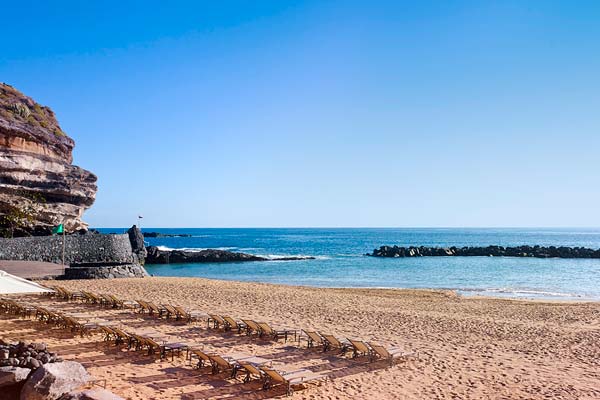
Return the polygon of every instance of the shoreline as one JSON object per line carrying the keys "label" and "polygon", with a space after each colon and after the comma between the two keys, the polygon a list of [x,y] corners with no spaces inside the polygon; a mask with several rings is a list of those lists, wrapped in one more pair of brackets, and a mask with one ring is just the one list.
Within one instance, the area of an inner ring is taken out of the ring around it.
{"label": "shoreline", "polygon": [[507,296],[500,295],[496,296],[492,295],[476,294],[471,295],[460,292],[470,292],[479,293],[490,289],[450,288],[436,288],[382,287],[328,286],[295,285],[291,284],[266,282],[260,281],[210,278],[199,276],[174,276],[150,275],[154,278],[172,278],[201,279],[219,282],[227,282],[259,284],[288,287],[293,288],[325,289],[340,290],[373,290],[412,291],[424,291],[444,293],[451,292],[455,295],[466,299],[471,298],[475,298],[518,301],[572,303],[600,303],[600,298],[569,296],[544,296],[524,297],[505,295]]}

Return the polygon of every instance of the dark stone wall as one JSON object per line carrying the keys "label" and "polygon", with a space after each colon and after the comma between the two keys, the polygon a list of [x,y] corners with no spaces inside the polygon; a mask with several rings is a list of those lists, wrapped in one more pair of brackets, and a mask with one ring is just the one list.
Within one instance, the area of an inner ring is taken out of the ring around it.
{"label": "dark stone wall", "polygon": [[[127,234],[112,235],[94,234],[65,236],[65,264],[99,264],[137,264],[139,260],[134,254]],[[10,239],[0,238],[0,260],[14,260],[39,261],[57,263],[62,263],[63,236],[26,237]]]}
{"label": "dark stone wall", "polygon": [[63,279],[101,279],[124,278],[144,277],[148,275],[144,267],[136,264],[126,264],[124,265],[89,267],[84,267],[78,266],[65,269],[65,274]]}

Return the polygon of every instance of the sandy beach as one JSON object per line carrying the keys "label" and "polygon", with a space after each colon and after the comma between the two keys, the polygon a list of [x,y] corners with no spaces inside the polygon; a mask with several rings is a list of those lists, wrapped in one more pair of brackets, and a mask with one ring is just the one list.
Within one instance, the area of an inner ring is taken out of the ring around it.
{"label": "sandy beach", "polygon": [[[202,345],[205,350],[222,353],[243,352],[270,359],[275,363],[327,374],[331,379],[327,382],[296,391],[292,398],[307,399],[452,399],[479,398],[490,399],[600,399],[600,304],[509,300],[486,298],[464,298],[450,292],[418,290],[328,289],[221,281],[196,278],[146,278],[134,279],[47,282],[71,289],[114,294],[125,299],[142,299],[183,306],[187,308],[268,322],[276,326],[332,332],[335,336],[375,341],[418,353],[418,357],[388,368],[386,364],[307,349],[305,343],[264,340],[207,329],[205,323],[189,324],[144,316],[124,310],[107,309],[85,304],[31,297],[30,300],[74,311],[84,310],[97,317],[117,322],[124,326],[138,329],[150,327],[173,338]],[[106,379],[106,388],[128,399],[270,398],[286,395],[282,390],[262,391],[258,382],[243,383],[239,380],[192,368],[184,357],[164,360],[104,344],[100,335],[82,338],[57,328],[50,329],[37,321],[13,319],[2,314],[0,318],[0,337],[16,340],[44,341],[63,358],[80,361],[98,379]]]}

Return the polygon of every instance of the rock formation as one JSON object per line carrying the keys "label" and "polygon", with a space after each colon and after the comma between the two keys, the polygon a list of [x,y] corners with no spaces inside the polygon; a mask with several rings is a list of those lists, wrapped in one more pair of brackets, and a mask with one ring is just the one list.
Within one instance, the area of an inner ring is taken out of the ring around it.
{"label": "rock formation", "polygon": [[81,219],[83,212],[93,204],[97,188],[95,175],[90,172],[71,164],[74,141],[62,131],[52,110],[48,107],[42,106],[9,85],[0,83],[0,227],[5,235],[47,234],[53,226],[63,223],[67,232],[87,229],[87,225]]}
{"label": "rock formation", "polygon": [[79,363],[71,361],[64,361],[51,364],[46,364],[36,370],[28,379],[22,389],[20,395],[20,400],[55,400],[59,398],[63,395],[81,387],[89,381],[91,377],[84,367]]}
{"label": "rock formation", "polygon": [[541,246],[525,246],[508,247],[498,246],[474,247],[452,247],[446,248],[418,246],[403,247],[395,246],[382,246],[371,253],[365,255],[377,257],[390,257],[394,258],[432,256],[476,256],[521,257],[550,258],[600,258],[600,250],[596,250],[582,247],[569,247],[563,246],[559,247],[551,246],[547,247]]}
{"label": "rock formation", "polygon": [[266,261],[289,261],[314,259],[314,257],[308,256],[298,256],[282,257],[275,259],[271,259],[250,254],[213,249],[209,249],[198,251],[170,250],[162,250],[155,246],[148,246],[147,251],[146,264],[191,263],[203,263],[226,262]]}

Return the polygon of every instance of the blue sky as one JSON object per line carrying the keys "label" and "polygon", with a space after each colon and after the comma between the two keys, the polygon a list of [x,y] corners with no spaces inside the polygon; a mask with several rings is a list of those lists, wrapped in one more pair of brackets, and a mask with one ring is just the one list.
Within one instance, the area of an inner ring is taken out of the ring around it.
{"label": "blue sky", "polygon": [[432,226],[600,226],[600,110],[600,7],[596,1],[356,1],[82,2],[31,2],[9,2],[3,6],[3,31],[11,34],[0,45],[0,79],[54,109],[64,130],[76,140],[75,163],[99,175],[97,201],[84,218],[95,227],[129,226],[143,213],[145,227]]}

